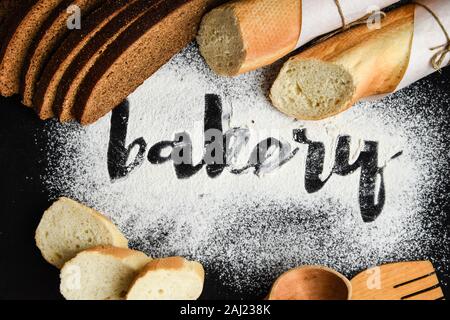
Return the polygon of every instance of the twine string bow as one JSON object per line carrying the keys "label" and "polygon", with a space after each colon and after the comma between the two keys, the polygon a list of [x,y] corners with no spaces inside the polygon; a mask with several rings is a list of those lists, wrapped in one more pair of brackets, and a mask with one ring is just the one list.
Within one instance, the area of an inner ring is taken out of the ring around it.
{"label": "twine string bow", "polygon": [[[413,2],[417,5],[421,6],[431,14],[437,22],[444,33],[446,40],[446,44],[431,48],[429,49],[432,51],[439,50],[431,57],[431,65],[435,70],[440,71],[443,67],[444,62],[448,54],[450,54],[450,37],[444,25],[438,16],[427,6],[421,3]],[[450,60],[447,65],[448,67],[450,64]]]}
{"label": "twine string bow", "polygon": [[340,16],[342,23],[342,27],[339,29],[329,33],[313,42],[315,44],[320,43],[331,38],[336,35],[348,30],[356,26],[367,24],[368,20],[375,15],[379,15],[380,19],[386,18],[386,14],[382,11],[378,11],[374,10],[374,11],[368,13],[362,17],[357,20],[347,24],[346,18],[339,0],[334,0]]}

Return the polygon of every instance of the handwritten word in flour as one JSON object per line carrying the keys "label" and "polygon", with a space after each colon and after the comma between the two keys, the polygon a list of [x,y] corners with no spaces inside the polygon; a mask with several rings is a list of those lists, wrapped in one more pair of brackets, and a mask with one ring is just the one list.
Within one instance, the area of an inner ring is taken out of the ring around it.
{"label": "handwritten word in flour", "polygon": [[[127,101],[112,112],[110,138],[108,152],[108,169],[111,181],[115,183],[125,178],[146,161],[154,165],[172,162],[174,167],[175,174],[178,179],[188,179],[204,168],[210,178],[218,178],[226,169],[235,174],[242,174],[250,171],[259,176],[273,172],[294,158],[300,148],[293,148],[290,143],[273,138],[264,139],[254,147],[246,164],[240,167],[236,167],[236,159],[248,146],[251,132],[245,128],[233,128],[224,132],[222,122],[222,106],[221,99],[216,95],[206,95],[205,100],[204,135],[204,148],[203,159],[197,163],[192,162],[193,147],[190,135],[186,132],[175,133],[173,139],[159,142],[150,147],[142,136],[127,146],[126,141],[129,116],[129,109]],[[364,145],[356,161],[350,161],[350,144],[351,138],[347,136],[339,136],[337,143],[333,168],[328,176],[323,177],[325,158],[325,146],[323,142],[308,140],[306,128],[293,131],[293,139],[294,143],[308,146],[306,162],[304,187],[308,193],[315,193],[320,191],[333,175],[347,176],[354,173],[360,169],[359,196],[359,203],[362,217],[365,222],[373,222],[381,213],[385,203],[384,167],[378,167],[378,142],[364,141]],[[401,151],[392,158],[400,157]]]}

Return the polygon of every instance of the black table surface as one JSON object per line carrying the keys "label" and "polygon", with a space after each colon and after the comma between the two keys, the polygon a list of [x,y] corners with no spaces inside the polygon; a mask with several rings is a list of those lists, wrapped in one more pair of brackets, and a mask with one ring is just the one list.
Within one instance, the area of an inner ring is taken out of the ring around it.
{"label": "black table surface", "polygon": [[[63,299],[59,293],[59,274],[57,269],[47,264],[42,258],[34,243],[34,233],[43,212],[50,204],[50,198],[42,184],[40,178],[46,167],[46,158],[41,145],[43,139],[35,139],[43,130],[44,122],[40,121],[32,110],[23,107],[17,97],[11,98],[0,98],[0,168],[2,175],[0,181],[0,299]],[[236,293],[227,291],[213,275],[209,275],[202,298],[207,299],[229,298],[234,299],[251,299],[262,298],[257,296],[243,297]],[[448,91],[450,87],[450,68],[443,72],[435,74],[424,80],[442,90]],[[447,298],[450,297],[448,286],[450,282],[450,276],[443,274],[439,274]],[[439,106],[448,112],[450,108],[450,101],[445,105]],[[444,204],[446,212],[450,209]]]}

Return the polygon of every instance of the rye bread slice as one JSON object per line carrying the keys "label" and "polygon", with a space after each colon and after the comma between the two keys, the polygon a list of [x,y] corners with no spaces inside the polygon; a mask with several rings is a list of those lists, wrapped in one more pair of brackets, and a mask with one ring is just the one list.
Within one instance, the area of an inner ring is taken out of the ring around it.
{"label": "rye bread slice", "polygon": [[65,71],[71,62],[91,39],[98,32],[112,19],[128,7],[128,5],[136,0],[105,0],[105,3],[98,9],[85,18],[82,29],[75,32],[71,32],[51,58],[45,67],[37,84],[33,100],[33,106],[41,119],[48,119],[54,116],[52,108],[55,97],[57,87]]}
{"label": "rye bread slice", "polygon": [[173,56],[189,43],[195,36],[200,19],[209,6],[218,1],[210,0],[176,0],[167,2],[157,11],[149,11],[118,37],[113,46],[109,47],[90,70],[84,79],[78,91],[75,102],[75,114],[78,121],[83,125],[91,124],[106,114],[118,105],[130,94]]}
{"label": "rye bread slice", "polygon": [[16,17],[13,29],[8,26],[9,30],[6,35],[6,40],[0,52],[0,93],[4,96],[11,96],[19,92],[22,67],[29,48],[34,38],[42,25],[54,10],[63,0],[40,0],[33,2],[33,5],[27,6],[25,14]]}
{"label": "rye bread slice", "polygon": [[113,19],[99,32],[94,36],[71,63],[65,72],[58,86],[55,99],[53,106],[53,113],[58,116],[61,122],[65,122],[74,119],[71,112],[74,102],[76,93],[80,84],[84,77],[101,55],[127,27],[149,10],[157,10],[158,5],[164,0],[138,0],[132,4],[120,14]]}
{"label": "rye bread slice", "polygon": [[79,8],[82,19],[102,4],[105,0],[64,0],[54,11],[48,19],[44,23],[34,40],[29,50],[24,63],[20,91],[22,98],[22,103],[28,107],[32,107],[32,99],[35,91],[36,83],[40,76],[45,65],[56,50],[58,46],[71,31],[67,26],[67,22],[71,16],[73,12],[68,12],[68,8],[73,4]]}

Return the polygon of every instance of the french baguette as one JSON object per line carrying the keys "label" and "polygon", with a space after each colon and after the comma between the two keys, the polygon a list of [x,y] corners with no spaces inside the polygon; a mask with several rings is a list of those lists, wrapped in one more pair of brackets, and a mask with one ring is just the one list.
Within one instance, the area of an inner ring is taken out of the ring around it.
{"label": "french baguette", "polygon": [[[333,0],[235,0],[211,11],[203,18],[197,38],[199,45],[200,51],[211,69],[220,75],[233,76],[253,70],[268,65],[285,56],[299,47],[322,35],[342,27],[342,20],[339,14],[339,9]],[[340,0],[340,5],[347,24],[365,16],[371,11],[386,7],[395,3],[400,0]]]}
{"label": "french baguette", "polygon": [[365,24],[340,34],[310,48],[289,60],[285,63],[272,87],[270,96],[274,106],[287,115],[303,120],[320,120],[341,113],[363,98],[392,92],[396,89],[403,77],[408,66],[414,30],[414,24],[415,4],[408,4],[392,11],[383,19],[381,29],[370,30]]}
{"label": "french baguette", "polygon": [[201,53],[210,67],[219,75],[232,76],[247,72],[272,63],[295,49],[301,30],[301,0],[246,0],[244,1],[232,1],[217,8],[206,14],[201,23],[197,39]]}
{"label": "french baguette", "polygon": [[60,198],[45,212],[36,231],[35,239],[37,246],[40,250],[45,260],[60,269],[65,262],[73,258],[76,254],[85,249],[101,245],[108,245],[125,248],[128,248],[128,241],[111,221],[98,212],[67,198]]}
{"label": "french baguette", "polygon": [[74,258],[67,262],[61,270],[60,277],[60,290],[63,296],[68,300],[124,300],[131,284],[140,271],[151,259],[143,253],[135,250],[105,246],[100,246],[83,251]]}
{"label": "french baguette", "polygon": [[127,295],[127,300],[197,300],[202,293],[204,281],[204,270],[201,264],[197,262],[192,262],[180,257],[172,257],[170,258],[156,259],[149,262],[139,274],[132,284]]}

